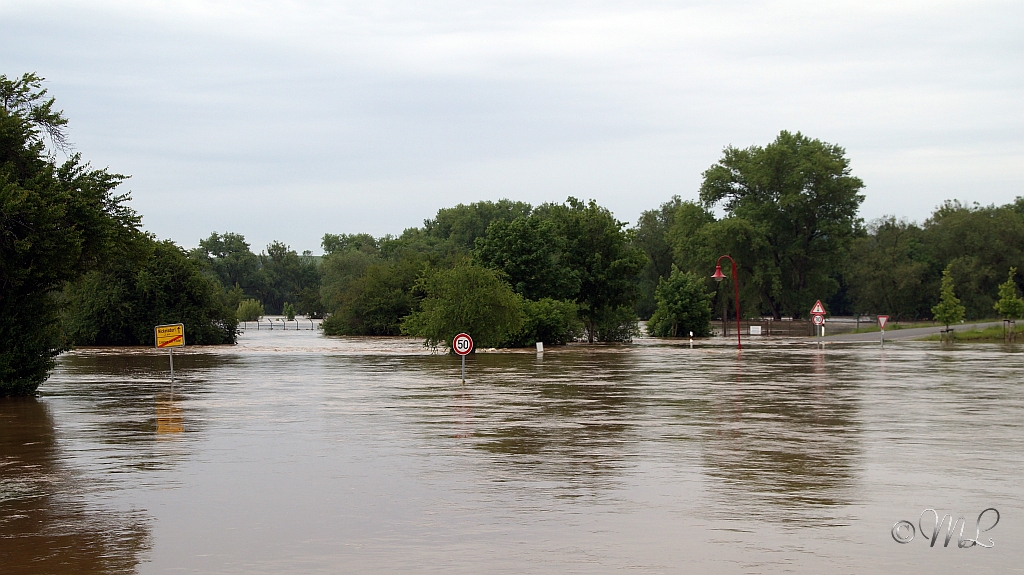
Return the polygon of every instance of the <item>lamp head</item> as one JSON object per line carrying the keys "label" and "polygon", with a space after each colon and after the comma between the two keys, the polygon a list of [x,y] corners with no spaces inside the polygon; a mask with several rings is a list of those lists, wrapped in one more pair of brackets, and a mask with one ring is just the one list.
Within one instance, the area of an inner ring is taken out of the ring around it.
{"label": "lamp head", "polygon": [[710,277],[720,283],[726,277],[723,273],[720,265],[716,265],[716,272]]}

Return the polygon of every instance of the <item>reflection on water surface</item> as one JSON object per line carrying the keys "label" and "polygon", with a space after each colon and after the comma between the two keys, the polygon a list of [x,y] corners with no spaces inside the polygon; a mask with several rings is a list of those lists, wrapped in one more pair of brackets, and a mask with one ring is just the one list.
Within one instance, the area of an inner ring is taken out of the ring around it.
{"label": "reflection on water surface", "polygon": [[[468,358],[468,385],[460,385],[458,358],[431,354],[412,339],[327,338],[313,332],[250,331],[232,348],[189,348],[175,355],[176,383],[170,387],[166,355],[152,350],[88,349],[65,355],[38,400],[0,402],[3,485],[0,554],[6,573],[221,572],[225,573],[448,572],[566,572],[867,573],[913,568],[939,573],[1016,570],[1022,558],[1022,451],[1021,354],[1011,347],[974,345],[949,348],[923,343],[835,346],[822,350],[797,340],[751,346],[740,355],[728,347],[641,341],[629,346],[574,346],[530,352],[481,353]],[[1002,514],[993,549],[941,549],[892,542],[891,525],[928,507],[967,516],[994,505]]]}
{"label": "reflection on water surface", "polygon": [[81,485],[74,469],[66,467],[60,455],[52,418],[45,404],[35,399],[0,399],[0,534],[0,565],[4,574],[82,573],[92,574],[133,572],[143,552],[149,549],[149,531],[144,514],[122,513],[94,505],[95,501],[87,495],[93,486]]}

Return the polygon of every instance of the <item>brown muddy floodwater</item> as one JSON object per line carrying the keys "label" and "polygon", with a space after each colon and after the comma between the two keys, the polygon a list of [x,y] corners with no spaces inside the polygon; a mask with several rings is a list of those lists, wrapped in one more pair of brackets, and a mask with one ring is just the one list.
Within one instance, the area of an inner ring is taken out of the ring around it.
{"label": "brown muddy floodwater", "polygon": [[[1006,573],[1024,570],[1024,348],[979,344],[900,343],[831,345],[822,351],[809,341],[753,342],[739,356],[726,339],[696,344],[642,340],[627,346],[575,346],[536,353],[481,353],[468,359],[468,384],[460,385],[458,358],[427,353],[417,342],[402,339],[328,338],[311,331],[248,331],[233,348],[191,348],[174,357],[178,381],[171,390],[166,355],[147,350],[82,350],[64,355],[37,399],[0,401],[0,573],[467,573]],[[945,528],[929,548],[934,520],[928,513],[912,542],[899,545],[890,532],[900,519],[916,524],[926,507],[967,519],[964,539],[975,538],[977,514],[990,506],[999,510],[1000,522],[979,539],[995,547],[957,548],[958,532],[944,548]]]}

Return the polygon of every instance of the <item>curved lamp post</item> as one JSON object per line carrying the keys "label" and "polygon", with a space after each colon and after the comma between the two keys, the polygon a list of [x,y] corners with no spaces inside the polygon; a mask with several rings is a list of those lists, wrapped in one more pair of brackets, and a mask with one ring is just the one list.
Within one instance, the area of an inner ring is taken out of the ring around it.
{"label": "curved lamp post", "polygon": [[720,282],[727,277],[722,273],[720,261],[724,258],[728,258],[731,263],[732,269],[732,278],[735,288],[735,296],[737,331],[737,346],[738,350],[742,350],[740,334],[740,314],[739,297],[737,269],[735,261],[728,255],[721,255],[716,262],[716,271],[711,277],[718,282]]}

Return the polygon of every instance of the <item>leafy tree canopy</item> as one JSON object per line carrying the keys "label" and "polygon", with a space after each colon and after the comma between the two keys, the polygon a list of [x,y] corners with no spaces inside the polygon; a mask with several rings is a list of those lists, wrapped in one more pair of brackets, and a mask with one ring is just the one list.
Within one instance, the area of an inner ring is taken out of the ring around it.
{"label": "leafy tree canopy", "polygon": [[972,205],[966,205],[956,201],[946,201],[924,224],[923,241],[933,277],[938,278],[941,270],[948,269],[958,289],[967,319],[978,319],[991,316],[997,296],[999,284],[1009,268],[1024,266],[1024,219],[1009,206],[1004,207]]}
{"label": "leafy tree canopy", "polygon": [[574,270],[566,266],[564,260],[566,241],[552,221],[536,216],[521,216],[511,221],[498,220],[489,225],[486,238],[477,238],[473,258],[482,265],[502,271],[516,292],[531,300],[538,300],[543,298],[568,299],[574,298],[579,288],[579,280]]}
{"label": "leafy tree canopy", "polygon": [[518,217],[530,215],[532,209],[529,203],[501,199],[496,202],[482,201],[469,204],[459,204],[454,207],[439,210],[435,218],[424,221],[423,232],[428,236],[443,240],[449,240],[460,249],[467,252],[473,249],[476,238],[483,237],[488,227],[495,221],[510,221]]}
{"label": "leafy tree canopy", "polygon": [[673,256],[673,247],[669,239],[669,233],[675,225],[675,218],[683,203],[679,196],[674,196],[671,200],[661,205],[659,209],[642,212],[637,224],[633,241],[635,246],[643,251],[649,260],[639,275],[636,311],[640,318],[645,319],[649,318],[656,308],[655,291],[660,279],[668,276],[672,272]]}
{"label": "leafy tree canopy", "polygon": [[930,267],[923,240],[923,232],[920,227],[905,220],[897,220],[894,216],[874,220],[868,227],[865,234],[854,241],[846,274],[849,278],[854,305],[858,312],[885,313],[895,321],[927,315],[930,304],[934,301],[929,294],[937,290],[930,278]]}
{"label": "leafy tree canopy", "polygon": [[66,304],[63,316],[66,335],[76,345],[154,345],[154,326],[175,323],[184,323],[186,344],[194,345],[235,343],[237,320],[235,310],[227,306],[219,296],[220,286],[202,274],[199,265],[171,241],[156,241],[144,236],[133,243],[130,254],[109,262],[103,269],[90,272],[67,286],[63,294]]}
{"label": "leafy tree canopy", "polygon": [[500,272],[466,262],[461,262],[452,268],[426,273],[420,278],[417,288],[424,294],[419,309],[406,317],[402,324],[402,333],[425,338],[425,345],[435,348],[442,345],[448,349],[454,336],[462,332],[469,333],[473,338],[476,347],[496,347],[501,345],[521,328],[524,320],[522,299],[501,279]]}
{"label": "leafy tree canopy", "polygon": [[239,286],[247,296],[256,296],[256,278],[260,265],[259,259],[251,250],[243,235],[227,232],[222,235],[214,232],[207,238],[199,242],[199,247],[192,251],[191,255],[226,289],[230,289],[234,286]]}
{"label": "leafy tree canopy", "polygon": [[[580,285],[574,300],[579,304],[579,313],[587,329],[589,341],[617,341],[630,338],[636,318],[633,306],[635,302],[637,277],[648,261],[646,255],[633,242],[634,231],[624,229],[626,223],[616,220],[608,209],[600,206],[592,199],[587,204],[571,196],[564,204],[545,204],[537,209],[538,215],[551,221],[565,242],[564,253],[560,261],[577,276]],[[612,323],[620,321],[625,322],[616,327]]]}
{"label": "leafy tree canopy", "polygon": [[706,171],[700,191],[701,201],[709,207],[721,204],[729,217],[749,221],[751,234],[757,237],[747,256],[735,259],[748,273],[760,297],[777,319],[784,314],[800,318],[815,300],[827,297],[839,288],[834,276],[842,263],[858,225],[857,211],[864,197],[859,193],[864,183],[852,174],[843,147],[783,131],[772,144],[742,149],[727,147],[721,160]]}
{"label": "leafy tree canopy", "polygon": [[685,336],[692,332],[694,336],[703,337],[710,335],[711,307],[711,293],[707,290],[704,278],[688,272],[683,272],[673,265],[669,278],[660,280],[656,293],[657,307],[647,326],[648,332],[656,337],[672,337]]}
{"label": "leafy tree canopy", "polygon": [[68,148],[63,112],[54,111],[54,101],[41,86],[43,79],[29,73],[14,81],[0,74],[0,316],[5,320],[0,323],[0,395],[32,394],[45,379],[56,355],[67,346],[60,331],[58,300],[54,296],[63,284],[98,266],[118,250],[118,246],[137,234],[139,219],[125,204],[129,196],[112,193],[125,176],[92,169],[76,153],[60,164],[45,144],[47,138],[55,149],[63,151]]}
{"label": "leafy tree canopy", "polygon": [[503,344],[512,347],[529,347],[541,342],[547,345],[563,345],[579,338],[582,334],[582,325],[578,318],[577,307],[573,302],[556,300],[549,298],[543,298],[537,301],[523,300],[524,321],[522,327],[511,334]]}

